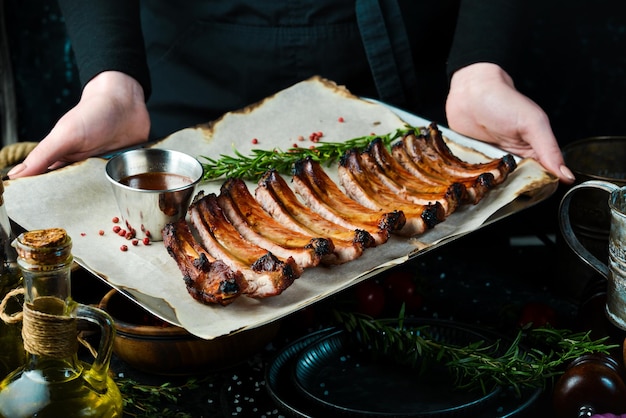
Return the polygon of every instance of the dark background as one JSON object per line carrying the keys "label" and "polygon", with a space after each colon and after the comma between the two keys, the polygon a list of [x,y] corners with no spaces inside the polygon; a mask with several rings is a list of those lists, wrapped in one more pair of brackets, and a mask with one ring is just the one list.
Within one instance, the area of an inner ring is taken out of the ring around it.
{"label": "dark background", "polygon": [[[591,2],[587,0],[557,1],[524,0],[534,12],[534,20],[528,21],[527,47],[520,59],[521,64],[516,81],[517,87],[541,105],[550,116],[556,136],[562,144],[584,137],[602,135],[626,135],[626,4],[621,0],[603,0]],[[78,76],[74,67],[70,43],[66,39],[63,21],[55,0],[6,0],[5,14],[17,95],[19,141],[39,141],[50,129],[59,117],[77,101],[79,92]]]}

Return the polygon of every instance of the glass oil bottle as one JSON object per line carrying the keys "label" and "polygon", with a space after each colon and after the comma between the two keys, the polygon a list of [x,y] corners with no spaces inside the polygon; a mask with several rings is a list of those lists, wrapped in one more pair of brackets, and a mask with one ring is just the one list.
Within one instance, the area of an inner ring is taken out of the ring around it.
{"label": "glass oil bottle", "polygon": [[[122,417],[122,398],[118,387],[108,373],[114,333],[111,317],[100,309],[73,301],[70,294],[71,288],[72,241],[63,228],[52,228],[24,232],[13,242],[18,254],[18,264],[22,273],[24,289],[24,302],[22,312],[22,333],[26,355],[25,365],[12,373],[0,383],[0,417],[6,418],[45,417]],[[77,322],[80,318],[100,326],[100,342],[93,363],[89,364],[78,359],[78,345]]]}

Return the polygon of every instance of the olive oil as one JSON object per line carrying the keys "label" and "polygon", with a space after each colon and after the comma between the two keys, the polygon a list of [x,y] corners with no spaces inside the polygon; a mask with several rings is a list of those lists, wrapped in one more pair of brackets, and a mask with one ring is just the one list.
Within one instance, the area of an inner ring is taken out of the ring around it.
{"label": "olive oil", "polygon": [[[22,272],[24,285],[23,324],[23,338],[26,355],[26,363],[0,382],[0,417],[7,418],[46,417],[122,417],[122,398],[118,387],[108,373],[114,333],[110,316],[99,309],[77,303],[70,298],[70,287],[72,257],[71,252],[71,239],[62,228],[45,229],[22,233],[15,241],[18,254],[18,264]],[[78,360],[78,344],[76,323],[79,318],[99,325],[101,337],[95,360],[91,364]]]}

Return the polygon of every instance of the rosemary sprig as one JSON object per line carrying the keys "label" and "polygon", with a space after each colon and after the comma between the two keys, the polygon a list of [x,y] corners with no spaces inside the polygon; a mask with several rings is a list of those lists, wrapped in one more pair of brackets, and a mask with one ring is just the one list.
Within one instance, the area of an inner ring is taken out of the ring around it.
{"label": "rosemary sprig", "polygon": [[163,403],[177,404],[180,396],[185,390],[198,388],[199,383],[196,378],[191,378],[181,385],[175,386],[168,382],[157,386],[153,385],[140,384],[132,379],[124,378],[118,378],[116,382],[123,397],[124,416],[138,417],[152,417],[156,416],[163,417],[190,418],[191,415],[181,412],[174,411],[168,408],[163,408]]}
{"label": "rosemary sprig", "polygon": [[241,178],[247,180],[257,181],[268,169],[274,169],[283,174],[289,174],[295,162],[308,156],[315,160],[329,165],[338,160],[345,151],[355,148],[364,149],[374,138],[380,138],[387,147],[395,140],[413,131],[418,131],[423,128],[408,126],[398,129],[394,132],[384,135],[371,135],[359,137],[340,142],[319,142],[314,148],[290,148],[285,151],[278,149],[267,150],[257,149],[252,150],[252,155],[246,156],[233,149],[234,156],[220,154],[218,160],[205,155],[199,157],[203,159],[204,177],[205,181],[228,177]]}
{"label": "rosemary sprig", "polygon": [[436,361],[448,367],[455,379],[458,388],[469,390],[479,388],[485,393],[496,386],[509,387],[519,395],[523,388],[545,387],[546,382],[562,374],[564,364],[582,355],[592,353],[608,353],[618,345],[605,344],[608,337],[592,341],[589,332],[581,333],[545,327],[530,329],[520,329],[514,339],[508,343],[500,339],[490,344],[480,341],[463,346],[458,346],[435,340],[429,335],[428,326],[410,328],[404,326],[404,313],[401,312],[397,322],[382,321],[358,314],[335,311],[335,318],[349,332],[354,333],[365,346],[370,347],[374,353],[381,353],[391,357],[395,361],[412,366],[424,365],[425,361]]}

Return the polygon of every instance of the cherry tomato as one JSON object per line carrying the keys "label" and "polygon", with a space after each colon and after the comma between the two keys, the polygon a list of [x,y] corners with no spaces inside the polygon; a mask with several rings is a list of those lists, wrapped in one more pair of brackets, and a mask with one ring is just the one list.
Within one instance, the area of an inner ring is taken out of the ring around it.
{"label": "cherry tomato", "polygon": [[387,297],[394,310],[399,310],[403,303],[407,313],[414,313],[422,306],[423,298],[414,280],[412,273],[404,270],[392,270],[384,279],[384,285]]}
{"label": "cherry tomato", "polygon": [[556,313],[552,307],[542,302],[527,302],[522,308],[518,324],[521,327],[528,327],[537,328],[545,326],[549,324],[554,328],[556,325],[557,317]]}
{"label": "cherry tomato", "polygon": [[357,305],[357,311],[366,315],[376,318],[380,316],[385,307],[385,291],[383,287],[374,280],[366,280],[354,286]]}

